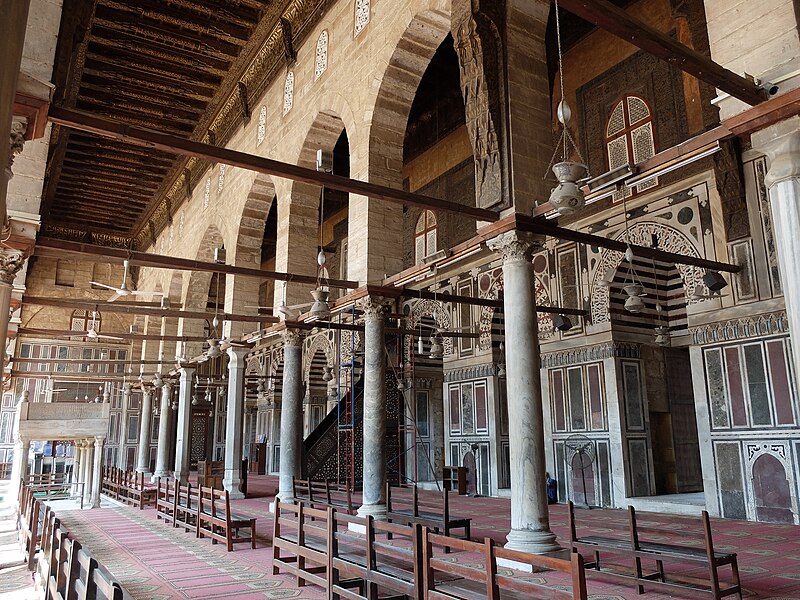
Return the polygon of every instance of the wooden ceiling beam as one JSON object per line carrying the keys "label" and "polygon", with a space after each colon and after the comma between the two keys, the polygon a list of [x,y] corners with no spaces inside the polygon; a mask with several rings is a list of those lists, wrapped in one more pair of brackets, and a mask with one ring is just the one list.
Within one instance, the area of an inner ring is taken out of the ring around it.
{"label": "wooden ceiling beam", "polygon": [[79,103],[76,108],[82,111],[88,111],[94,114],[107,117],[111,117],[130,126],[143,128],[160,131],[169,134],[179,136],[189,135],[191,133],[189,124],[173,124],[162,118],[157,115],[151,115],[144,113],[136,113],[129,110],[125,110],[108,107],[97,107],[95,103],[88,103],[84,100]]}
{"label": "wooden ceiling beam", "polygon": [[[89,180],[82,182],[68,178],[63,178],[59,187],[61,192],[66,191],[80,197],[91,197],[99,199],[104,199],[110,202],[115,202],[119,207],[120,194],[118,193],[124,189],[125,201],[130,204],[135,205],[141,204],[147,206],[150,196],[140,191],[142,188],[135,188],[132,184],[116,181],[110,181],[104,185],[100,182]],[[65,197],[70,194],[64,194]]]}
{"label": "wooden ceiling beam", "polygon": [[134,78],[110,75],[102,75],[95,73],[84,73],[81,84],[96,87],[107,87],[111,84],[122,93],[134,96],[138,93],[158,94],[171,102],[181,100],[190,100],[194,103],[193,107],[203,111],[211,99],[206,93],[199,93],[190,89],[178,90],[170,86],[148,82],[138,83]]}
{"label": "wooden ceiling beam", "polygon": [[212,320],[216,315],[221,321],[263,323],[276,323],[280,321],[277,317],[264,315],[252,315],[220,313],[197,311],[134,306],[136,303],[121,305],[100,300],[95,302],[83,300],[76,300],[64,298],[54,298],[25,295],[22,300],[23,304],[29,305],[76,309],[95,310],[101,314],[105,313],[191,319]]}
{"label": "wooden ceiling beam", "polygon": [[[95,107],[119,114],[127,114],[134,118],[160,119],[169,121],[173,129],[191,129],[199,116],[197,113],[187,113],[163,106],[153,106],[141,100],[122,100],[113,96],[105,98],[79,94],[77,100],[78,105]],[[183,124],[185,128],[174,127],[175,124]]]}
{"label": "wooden ceiling beam", "polygon": [[175,95],[184,89],[202,99],[206,99],[210,102],[214,94],[214,88],[206,85],[202,85],[189,81],[182,81],[179,86],[169,77],[156,74],[150,74],[148,79],[132,76],[128,68],[101,64],[93,65],[87,64],[84,68],[84,74],[93,75],[112,84],[117,80],[134,87],[139,86],[157,90],[163,87]]}
{"label": "wooden ceiling beam", "polygon": [[[230,61],[205,61],[200,57],[192,57],[190,63],[185,56],[173,52],[172,54],[152,51],[138,44],[133,44],[129,46],[107,41],[93,37],[87,57],[92,59],[98,56],[106,56],[121,62],[129,62],[135,64],[145,58],[150,68],[163,72],[170,72],[175,71],[184,73],[188,70],[196,69],[202,76],[224,77]],[[192,69],[187,69],[187,64],[191,65]],[[116,90],[111,90],[112,94]]]}
{"label": "wooden ceiling beam", "polygon": [[[135,171],[121,171],[109,166],[104,162],[99,162],[95,159],[92,163],[86,165],[92,174],[97,175],[101,175],[113,179],[117,178],[124,179],[128,181],[137,181],[137,176]],[[64,165],[62,171],[76,177],[83,177],[86,169],[70,163]],[[161,181],[154,173],[140,172],[138,178],[142,185],[147,185],[147,181],[157,184]]]}
{"label": "wooden ceiling beam", "polygon": [[[206,105],[205,101],[184,95],[171,95],[167,93],[156,94],[149,90],[144,90],[140,87],[126,86],[115,86],[117,92],[131,98],[138,98],[145,99],[154,104],[158,104],[168,107],[176,106],[188,111],[193,111],[197,113],[202,113]],[[108,93],[108,87],[105,85],[101,85],[89,82],[87,77],[81,83],[81,89],[101,93]]]}
{"label": "wooden ceiling beam", "polygon": [[385,186],[369,183],[277,161],[171,135],[128,125],[79,111],[57,107],[50,107],[50,121],[60,125],[91,132],[151,148],[223,163],[231,166],[317,185],[324,185],[328,188],[367,196],[379,200],[454,213],[477,220],[493,222],[499,219],[498,212],[428,197]]}
{"label": "wooden ceiling beam", "polygon": [[[11,363],[18,364],[84,364],[88,363],[94,365],[108,365],[112,366],[121,365],[129,365],[133,366],[140,365],[156,365],[163,364],[164,361],[154,360],[121,360],[99,359],[69,358],[13,358]],[[58,373],[64,374],[62,371]]]}
{"label": "wooden ceiling beam", "polygon": [[70,148],[72,152],[85,152],[87,155],[113,153],[123,162],[128,161],[132,163],[138,163],[144,166],[164,170],[168,170],[171,166],[173,161],[167,158],[142,152],[140,148],[133,146],[129,147],[119,144],[102,143],[102,138],[73,136],[70,141]]}
{"label": "wooden ceiling beam", "polygon": [[187,65],[170,65],[164,64],[160,65],[155,61],[141,61],[135,62],[128,56],[120,56],[116,53],[104,53],[89,51],[87,55],[87,64],[98,63],[117,68],[122,68],[142,79],[157,78],[168,78],[176,82],[191,82],[195,84],[203,84],[215,87],[219,85],[225,73],[212,74],[203,72],[199,69],[194,69]]}
{"label": "wooden ceiling beam", "polygon": [[[227,22],[223,15],[216,15],[209,9],[205,15],[199,14],[197,10],[191,12],[184,7],[174,8],[167,4],[145,0],[138,0],[134,3],[109,0],[102,0],[102,6],[107,7],[123,20],[133,19],[142,26],[147,26],[152,23],[159,28],[166,26],[175,27],[182,31],[190,31],[201,36],[212,36],[229,42],[236,45],[245,45],[255,24],[251,23],[247,26]],[[99,5],[96,14],[103,14]]]}
{"label": "wooden ceiling beam", "polygon": [[608,0],[559,0],[559,6],[564,9],[676,67],[750,105],[755,106],[767,100],[769,96],[766,91],[760,88],[753,82],[721,66],[709,58],[682,44],[666,34],[637,19]]}
{"label": "wooden ceiling beam", "polygon": [[[311,276],[240,267],[223,264],[127,250],[42,237],[37,240],[35,253],[41,256],[43,250],[52,250],[57,257],[67,253],[104,257],[121,261],[127,258],[132,266],[217,273],[252,277],[264,280],[278,280],[307,285],[316,285],[317,280],[316,276]],[[345,289],[356,289],[360,285],[355,281],[332,279],[324,281],[330,288]]]}

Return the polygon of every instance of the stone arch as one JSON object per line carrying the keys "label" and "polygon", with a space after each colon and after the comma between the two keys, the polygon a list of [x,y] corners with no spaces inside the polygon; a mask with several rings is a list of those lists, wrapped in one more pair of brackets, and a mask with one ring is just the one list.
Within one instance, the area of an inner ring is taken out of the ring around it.
{"label": "stone arch", "polygon": [[[479,322],[479,350],[488,351],[495,343],[501,341],[494,333],[498,327],[504,327],[503,312],[491,307],[481,307]],[[479,284],[481,298],[496,300],[502,298],[500,293],[504,288],[502,268],[498,268],[494,272],[482,275]],[[551,313],[539,312],[538,317],[539,340],[552,336],[554,332]],[[535,278],[536,283],[535,298],[536,304],[542,306],[548,306],[552,304],[545,284],[537,274]]]}
{"label": "stone arch", "polygon": [[[370,182],[397,188],[402,188],[403,150],[406,130],[413,101],[427,67],[438,48],[450,32],[450,1],[430,2],[431,8],[415,14],[401,35],[381,79],[372,115],[368,137],[368,167],[367,178]],[[351,234],[348,256],[351,279],[366,281],[379,280],[386,273],[399,272],[402,268],[402,236],[403,210],[400,205],[385,203],[370,203],[366,197],[351,197],[350,231],[360,231],[361,235],[357,242]]]}
{"label": "stone arch", "polygon": [[[212,279],[212,273],[204,271],[192,271],[187,278],[183,300],[183,305],[186,310],[205,310],[207,304],[209,287]],[[212,261],[214,248],[221,246],[224,241],[220,231],[215,225],[210,225],[206,230],[202,238],[195,256],[198,261]],[[178,335],[187,336],[202,336],[204,332],[205,320],[181,318],[178,325]],[[190,342],[185,344],[184,353],[189,358],[200,354],[204,345],[200,342]]]}
{"label": "stone arch", "polygon": [[[278,245],[276,256],[276,268],[292,273],[313,276],[317,274],[317,257],[319,241],[320,186],[301,182],[293,182],[289,201],[278,203],[279,236],[282,240]],[[321,149],[327,152],[332,152],[342,132],[347,131],[343,119],[333,110],[327,109],[319,112],[314,119],[307,133],[299,153],[297,165],[308,168],[315,168],[317,151]],[[309,292],[312,286],[288,283],[286,296],[288,305],[306,302],[310,299]],[[286,227],[282,234],[281,227]]]}
{"label": "stone arch", "polygon": [[[444,330],[449,329],[452,325],[452,319],[450,313],[442,302],[425,299],[420,299],[413,303],[407,321],[409,329],[414,329],[426,317],[432,318],[436,326]],[[442,343],[445,355],[452,355],[454,351],[453,337],[444,336]],[[412,349],[410,336],[405,336],[405,356],[411,356]],[[431,332],[425,332],[426,337]]]}
{"label": "stone arch", "polygon": [[[236,246],[229,250],[229,263],[242,267],[261,268],[261,251],[265,229],[265,224],[272,204],[275,200],[275,188],[271,177],[260,173],[255,177],[243,207],[236,236]],[[259,304],[259,289],[261,282],[257,278],[228,275],[226,279],[224,306],[226,313],[256,313],[258,309],[252,308]],[[228,336],[238,336],[244,333],[250,324],[238,322],[227,324],[225,334]]]}
{"label": "stone arch", "polygon": [[332,330],[328,330],[306,338],[303,358],[303,379],[308,382],[314,356],[317,352],[322,351],[324,355],[327,366],[333,366],[335,362],[334,335]]}
{"label": "stone arch", "polygon": [[[654,236],[658,239],[660,249],[688,256],[701,257],[700,251],[689,237],[675,228],[665,224],[649,221],[641,221],[629,226],[629,242],[634,245],[650,246]],[[616,272],[624,259],[623,253],[605,249],[594,273],[591,285],[591,305],[592,323],[609,322],[610,294],[609,288],[599,284],[610,269]],[[683,283],[684,291],[688,294],[696,286],[702,284],[703,270],[689,265],[676,265]],[[623,229],[616,237],[617,241],[625,241],[626,233]]]}

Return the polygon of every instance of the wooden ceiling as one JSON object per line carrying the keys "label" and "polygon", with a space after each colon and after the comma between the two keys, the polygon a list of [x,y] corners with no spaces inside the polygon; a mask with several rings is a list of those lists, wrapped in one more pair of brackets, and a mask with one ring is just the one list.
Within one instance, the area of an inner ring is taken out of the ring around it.
{"label": "wooden ceiling", "polygon": [[[293,61],[294,48],[327,8],[328,0],[65,0],[54,73],[55,105],[74,108],[134,125],[222,146],[237,127],[250,118],[251,109],[270,81]],[[50,236],[115,246],[145,247],[154,240],[203,175],[208,163],[54,126],[52,136],[42,208],[43,230]]]}

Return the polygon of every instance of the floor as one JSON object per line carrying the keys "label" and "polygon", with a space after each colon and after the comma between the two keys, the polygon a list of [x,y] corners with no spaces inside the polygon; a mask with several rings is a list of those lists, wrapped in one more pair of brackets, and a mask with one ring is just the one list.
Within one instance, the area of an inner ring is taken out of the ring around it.
{"label": "floor", "polygon": [[20,548],[16,527],[15,511],[9,499],[8,494],[10,482],[6,480],[0,480],[0,600],[31,600],[39,598],[34,592],[32,574],[23,563],[23,554]]}
{"label": "floor", "polygon": [[[140,511],[130,507],[112,507],[89,510],[62,510],[59,515],[75,535],[119,580],[135,598],[158,600],[172,598],[202,599],[207,598],[294,598],[303,599],[324,598],[323,590],[314,586],[299,589],[294,586],[294,579],[285,575],[272,576],[269,544],[272,522],[268,507],[277,487],[277,478],[267,476],[251,478],[250,490],[255,497],[233,502],[240,512],[248,512],[258,517],[259,540],[256,551],[241,546],[229,554],[223,547],[181,532],[156,520],[154,509]],[[715,519],[713,526],[716,546],[738,552],[745,598],[777,600],[800,600],[800,527]],[[509,499],[453,497],[452,513],[473,518],[473,538],[490,537],[502,543],[510,522]],[[591,600],[625,600],[639,598],[634,589],[600,576],[588,575],[589,592]],[[578,521],[582,532],[602,532],[625,520],[626,512],[617,510],[595,509],[580,511]],[[10,578],[0,571],[0,600],[31,597],[23,595],[6,596],[5,592],[15,593],[26,580],[30,586],[30,575],[9,570]],[[642,516],[668,531],[686,527],[686,517],[658,514]],[[566,506],[551,506],[551,526],[562,541],[567,533]],[[674,595],[649,592],[643,597],[649,600],[672,598],[694,599],[698,594]],[[540,573],[533,576],[558,585],[558,578]]]}

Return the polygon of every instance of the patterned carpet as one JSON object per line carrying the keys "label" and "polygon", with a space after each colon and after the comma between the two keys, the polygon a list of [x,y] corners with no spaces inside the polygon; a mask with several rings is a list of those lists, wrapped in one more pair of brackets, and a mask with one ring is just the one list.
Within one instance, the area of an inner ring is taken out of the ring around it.
{"label": "patterned carpet", "polygon": [[[255,551],[238,546],[234,552],[228,554],[222,545],[212,546],[209,540],[198,540],[155,519],[155,511],[124,508],[63,513],[62,518],[74,532],[136,598],[159,600],[167,598],[273,598],[323,598],[323,590],[314,586],[296,589],[293,578],[286,575],[271,576],[270,544],[272,520],[268,507],[277,486],[275,477],[255,477],[249,487],[256,497],[232,502],[238,511],[258,517],[258,547]],[[745,598],[777,600],[800,600],[800,527],[726,520],[713,520],[715,547],[737,552]],[[451,514],[473,517],[472,538],[490,537],[502,543],[509,528],[510,504],[509,499],[453,497]],[[601,575],[589,574],[587,580],[591,600],[632,600],[640,597],[630,585]],[[578,513],[579,532],[602,534],[627,521],[627,512],[618,510],[595,509]],[[668,535],[679,535],[688,527],[693,530],[698,520],[662,514],[641,514],[641,519],[656,523]],[[568,538],[566,506],[551,506],[551,527],[562,543]],[[648,591],[644,597],[650,600],[673,598],[693,599],[699,597],[697,593],[670,594]],[[537,573],[530,577],[556,585],[568,582],[553,574]]]}

